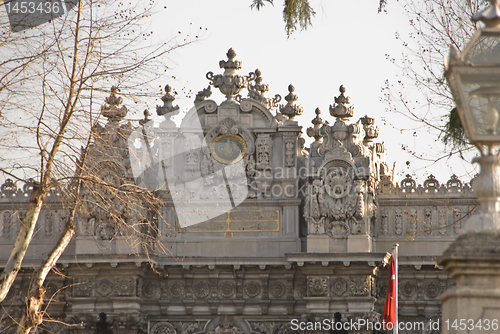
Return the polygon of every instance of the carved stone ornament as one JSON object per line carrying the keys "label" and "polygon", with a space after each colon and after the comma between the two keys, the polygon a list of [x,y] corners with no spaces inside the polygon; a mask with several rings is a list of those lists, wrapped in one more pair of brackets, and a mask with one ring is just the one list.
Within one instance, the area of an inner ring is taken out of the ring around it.
{"label": "carved stone ornament", "polygon": [[286,162],[286,167],[293,167],[294,165],[294,160],[295,152],[294,150],[295,144],[294,140],[287,140],[285,144],[286,152],[285,150]]}
{"label": "carved stone ornament", "polygon": [[345,197],[349,194],[352,185],[352,181],[350,177],[347,172],[342,169],[334,169],[331,171],[329,171],[325,179],[325,189],[330,196],[337,199]]}
{"label": "carved stone ornament", "polygon": [[132,278],[123,278],[121,279],[116,279],[115,284],[115,291],[116,295],[121,296],[133,296],[134,294],[134,286],[135,280]]}
{"label": "carved stone ornament", "polygon": [[247,296],[251,298],[255,298],[256,297],[260,294],[261,290],[260,284],[257,282],[248,282],[245,286],[244,290]]}
{"label": "carved stone ornament", "polygon": [[351,277],[351,281],[349,284],[349,295],[352,296],[365,296],[369,294],[369,287],[367,279],[367,277],[359,276],[353,276],[355,277]]}
{"label": "carved stone ornament", "polygon": [[440,287],[438,283],[432,282],[430,282],[426,284],[424,290],[427,297],[432,298],[436,298],[440,293]]}
{"label": "carved stone ornament", "polygon": [[232,320],[229,316],[225,316],[219,321],[219,325],[213,330],[208,333],[211,334],[243,334],[244,332],[239,328],[235,326]]}
{"label": "carved stone ornament", "polygon": [[168,291],[171,297],[175,299],[183,298],[185,294],[185,287],[184,283],[180,282],[172,282],[169,286]]}
{"label": "carved stone ornament", "polygon": [[409,298],[416,294],[417,289],[416,284],[413,282],[405,282],[402,287],[401,291],[403,296]]}
{"label": "carved stone ornament", "polygon": [[275,298],[281,298],[285,295],[286,291],[286,287],[285,283],[281,282],[272,282],[271,284],[270,282],[269,291],[270,295]]}
{"label": "carved stone ornament", "polygon": [[339,297],[343,295],[347,290],[347,282],[344,278],[340,277],[338,277],[334,279],[331,284],[331,292],[335,295]]}
{"label": "carved stone ornament", "polygon": [[73,291],[73,296],[76,297],[88,297],[92,296],[93,287],[94,283],[94,279],[93,278],[91,279],[76,279],[74,280]]}
{"label": "carved stone ornament", "polygon": [[177,333],[173,325],[167,322],[161,322],[154,324],[149,333],[152,334],[177,334]]}
{"label": "carved stone ornament", "polygon": [[330,237],[334,239],[344,239],[347,237],[349,230],[349,225],[344,221],[331,221],[326,224],[325,229],[326,234]]}
{"label": "carved stone ornament", "polygon": [[210,292],[210,283],[206,281],[200,281],[193,284],[193,291],[194,295],[198,298],[203,299],[209,296]]}
{"label": "carved stone ornament", "polygon": [[258,134],[255,143],[257,155],[257,159],[256,168],[259,170],[265,170],[271,166],[271,162],[272,146],[273,142],[269,134]]}
{"label": "carved stone ornament", "polygon": [[395,212],[395,234],[397,235],[401,235],[402,233],[402,219],[403,211],[400,209],[396,209]]}
{"label": "carved stone ornament", "polygon": [[221,282],[219,286],[219,292],[221,297],[224,298],[230,298],[235,294],[236,290],[235,284],[233,282],[229,282],[228,281],[224,282]]}
{"label": "carved stone ornament", "polygon": [[96,287],[96,292],[100,295],[104,297],[109,295],[113,292],[114,288],[113,282],[110,280],[105,278],[98,281]]}
{"label": "carved stone ornament", "polygon": [[145,298],[154,298],[159,296],[160,291],[160,287],[158,282],[156,281],[148,281],[143,284],[143,294]]}
{"label": "carved stone ornament", "polygon": [[308,292],[308,296],[327,296],[328,292],[327,290],[328,282],[328,277],[308,277],[308,287],[307,285]]}

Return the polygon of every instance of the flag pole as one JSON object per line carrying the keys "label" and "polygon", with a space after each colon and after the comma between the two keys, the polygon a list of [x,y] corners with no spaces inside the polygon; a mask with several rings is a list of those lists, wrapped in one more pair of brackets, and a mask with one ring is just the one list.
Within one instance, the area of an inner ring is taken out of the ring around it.
{"label": "flag pole", "polygon": [[393,251],[395,270],[395,290],[394,294],[395,302],[395,323],[393,328],[393,332],[394,334],[398,334],[398,329],[399,325],[398,320],[398,303],[399,305],[398,298],[398,252],[399,244],[395,242]]}

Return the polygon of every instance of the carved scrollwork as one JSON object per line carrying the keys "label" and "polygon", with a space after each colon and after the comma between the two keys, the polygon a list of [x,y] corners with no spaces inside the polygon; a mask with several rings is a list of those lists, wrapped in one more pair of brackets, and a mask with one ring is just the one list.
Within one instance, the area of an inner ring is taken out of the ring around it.
{"label": "carved scrollwork", "polygon": [[325,227],[325,231],[327,235],[334,239],[345,239],[347,236],[349,232],[349,225],[344,221],[328,221]]}
{"label": "carved scrollwork", "polygon": [[433,175],[432,174],[428,176],[428,178],[424,181],[423,186],[425,191],[431,193],[432,193],[436,192],[439,187],[440,184],[439,183]]}
{"label": "carved scrollwork", "polygon": [[416,183],[414,179],[412,178],[410,174],[407,174],[405,178],[401,182],[401,188],[405,191],[403,192],[409,193],[414,192],[416,188]]}

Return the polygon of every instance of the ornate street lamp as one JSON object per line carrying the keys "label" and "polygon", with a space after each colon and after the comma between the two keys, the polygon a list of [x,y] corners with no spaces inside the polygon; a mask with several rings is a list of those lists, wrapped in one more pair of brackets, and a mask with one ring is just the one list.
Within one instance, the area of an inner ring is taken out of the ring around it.
{"label": "ornate street lamp", "polygon": [[459,53],[453,46],[450,50],[450,57],[446,65],[446,75],[455,101],[458,112],[468,138],[481,152],[481,156],[472,160],[480,164],[480,173],[473,183],[474,192],[481,205],[479,215],[474,215],[466,222],[464,229],[471,232],[500,231],[500,158],[494,147],[500,145],[500,9],[498,5],[498,0],[490,0],[491,4],[488,8],[475,14],[472,19],[476,21],[482,21],[486,26],[477,31],[463,52]]}
{"label": "ornate street lamp", "polygon": [[[466,134],[470,142],[480,149],[481,156],[472,160],[480,164],[480,173],[473,183],[473,191],[480,204],[479,214],[470,216],[463,225],[466,232],[460,235],[443,254],[439,262],[450,277],[456,280],[456,286],[447,289],[439,296],[442,303],[442,334],[481,333],[482,326],[494,324],[493,331],[498,332],[500,315],[500,225],[500,156],[494,149],[500,145],[500,12],[497,0],[491,0],[491,5],[486,9],[474,15],[472,20],[484,22],[485,26],[476,33],[462,53],[453,48],[450,51],[450,58],[446,66],[446,75]],[[472,327],[464,326],[464,322],[470,323],[474,323]]]}

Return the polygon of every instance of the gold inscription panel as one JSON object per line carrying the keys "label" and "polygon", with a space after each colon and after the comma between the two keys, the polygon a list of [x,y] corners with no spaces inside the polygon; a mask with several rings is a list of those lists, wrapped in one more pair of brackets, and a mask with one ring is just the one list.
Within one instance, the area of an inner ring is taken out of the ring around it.
{"label": "gold inscription panel", "polygon": [[225,233],[226,236],[232,236],[232,233],[239,232],[279,232],[280,213],[279,210],[236,210],[224,213],[217,217],[194,225],[178,229],[180,233],[204,233],[208,232]]}

